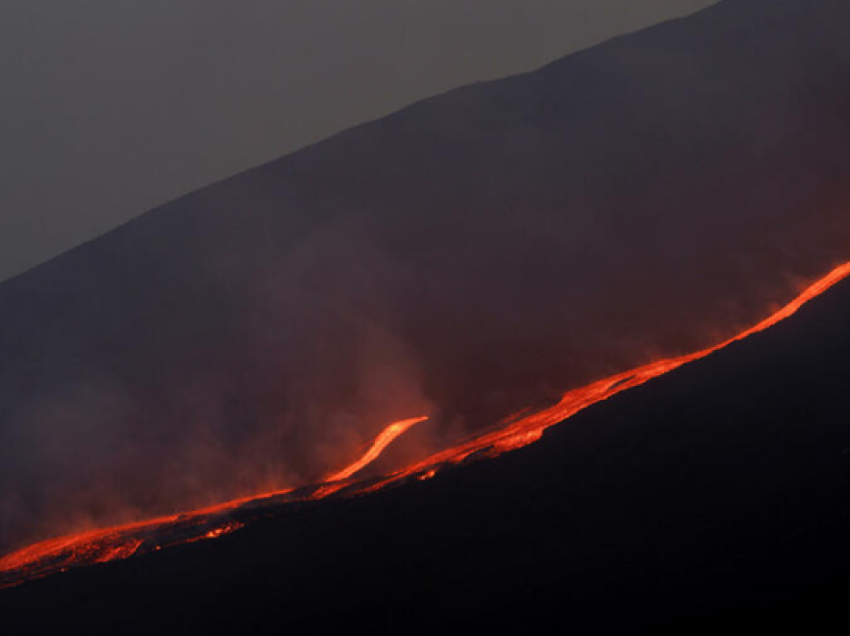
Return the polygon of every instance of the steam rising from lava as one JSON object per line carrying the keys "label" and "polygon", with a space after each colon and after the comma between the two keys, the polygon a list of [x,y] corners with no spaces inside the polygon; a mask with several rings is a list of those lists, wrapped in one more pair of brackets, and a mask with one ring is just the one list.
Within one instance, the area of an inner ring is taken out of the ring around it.
{"label": "steam rising from lava", "polygon": [[178,515],[56,538],[32,545],[0,559],[0,587],[13,585],[66,568],[127,558],[138,552],[204,539],[213,539],[238,529],[244,524],[237,516],[247,522],[258,508],[304,499],[320,499],[343,493],[350,495],[370,492],[410,477],[429,479],[448,465],[460,463],[471,457],[491,457],[537,442],[547,428],[563,421],[584,409],[621,392],[640,385],[690,362],[701,359],[735,342],[767,329],[797,312],[802,306],[850,275],[850,261],[809,286],[796,298],[763,320],[729,339],[708,348],[673,358],[664,359],[596,381],[586,386],[568,391],[557,404],[545,409],[520,414],[506,420],[489,432],[464,441],[372,480],[347,482],[347,480],[373,462],[393,441],[428,417],[418,417],[391,423],[380,433],[362,457],[321,484],[298,491],[285,490],[259,494]]}

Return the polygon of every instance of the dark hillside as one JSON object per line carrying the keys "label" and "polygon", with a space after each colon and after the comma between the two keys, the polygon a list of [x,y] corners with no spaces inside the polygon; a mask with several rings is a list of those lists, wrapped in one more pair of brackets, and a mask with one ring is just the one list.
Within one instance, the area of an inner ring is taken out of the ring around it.
{"label": "dark hillside", "polygon": [[729,0],[699,14],[609,42],[525,75],[474,85],[436,97],[165,205],[91,243],[0,286],[0,550],[72,528],[216,501],[263,487],[310,480],[348,463],[386,422],[429,412],[434,417],[415,442],[424,448],[525,406],[538,404],[577,384],[658,356],[709,344],[766,314],[769,304],[791,298],[799,277],[814,277],[849,257],[850,218],[850,4],[843,0]]}
{"label": "dark hillside", "polygon": [[584,633],[654,633],[668,628],[678,633],[716,633],[744,627],[761,633],[796,625],[816,633],[843,615],[850,576],[850,425],[850,371],[850,283],[844,282],[779,325],[591,408],[546,434],[541,442],[498,458],[451,469],[431,479],[348,501],[332,501],[282,508],[278,514],[222,538],[54,576],[0,592],[0,616],[11,633],[333,633],[354,629],[359,633],[526,632],[558,626]]}

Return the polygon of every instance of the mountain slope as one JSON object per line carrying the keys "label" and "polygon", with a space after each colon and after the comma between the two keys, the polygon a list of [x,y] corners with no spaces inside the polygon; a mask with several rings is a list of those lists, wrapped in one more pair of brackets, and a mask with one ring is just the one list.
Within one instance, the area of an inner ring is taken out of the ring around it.
{"label": "mountain slope", "polygon": [[353,628],[381,633],[569,627],[583,633],[656,633],[660,630],[714,633],[733,627],[767,630],[795,624],[816,630],[843,615],[848,582],[850,498],[850,398],[846,360],[850,357],[850,284],[846,280],[784,322],[576,415],[568,423],[550,430],[539,443],[500,457],[444,471],[429,480],[351,500],[292,506],[216,541],[194,544],[99,567],[73,571],[0,592],[0,613],[17,634],[78,630],[85,633],[230,633],[234,631],[320,633]]}
{"label": "mountain slope", "polygon": [[296,484],[345,465],[386,422],[428,412],[433,421],[407,451],[418,452],[526,406],[539,404],[582,382],[667,354],[711,344],[791,296],[798,278],[813,276],[846,257],[850,238],[850,73],[850,6],[837,0],[729,0],[699,14],[601,45],[525,75],[455,90],[170,203],[0,287],[0,549],[72,528],[218,500],[270,484]]}

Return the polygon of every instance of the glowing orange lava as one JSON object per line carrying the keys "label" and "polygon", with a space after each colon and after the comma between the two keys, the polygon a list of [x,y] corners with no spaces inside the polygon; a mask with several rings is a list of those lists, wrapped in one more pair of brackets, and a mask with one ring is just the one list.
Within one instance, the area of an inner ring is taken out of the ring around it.
{"label": "glowing orange lava", "polygon": [[332,482],[347,479],[361,470],[366,466],[371,463],[382,453],[384,449],[398,437],[415,425],[428,419],[427,415],[419,417],[412,418],[397,422],[390,425],[379,435],[369,449],[361,459],[339,472],[331,476],[328,480]]}
{"label": "glowing orange lava", "polygon": [[202,509],[50,539],[29,546],[0,558],[0,589],[69,568],[127,558],[137,553],[158,550],[164,547],[220,537],[242,527],[245,523],[230,518],[231,513],[245,508],[298,500],[316,500],[325,498],[349,486],[344,480],[361,470],[380,456],[389,444],[413,426],[429,418],[423,416],[392,423],[383,430],[361,459],[334,475],[322,484],[300,489],[298,494],[291,497],[292,489],[274,491],[233,500]]}
{"label": "glowing orange lava", "polygon": [[493,431],[477,436],[397,471],[372,480],[354,481],[349,479],[376,459],[386,447],[400,435],[427,418],[419,417],[392,423],[379,435],[361,459],[333,475],[323,483],[301,488],[264,493],[227,502],[199,510],[47,540],[27,547],[0,558],[0,588],[14,585],[74,567],[127,558],[133,555],[175,545],[219,537],[236,530],[252,519],[261,517],[273,508],[289,502],[323,499],[333,495],[348,496],[367,493],[412,477],[421,480],[431,479],[443,468],[471,458],[493,457],[538,441],[547,428],[562,422],[585,408],[632,388],[770,327],[794,314],[805,304],[850,275],[850,263],[846,263],[811,285],[792,301],[758,324],[719,344],[690,354],[657,361],[592,383],[567,392],[557,404],[536,412],[525,411],[504,421]]}

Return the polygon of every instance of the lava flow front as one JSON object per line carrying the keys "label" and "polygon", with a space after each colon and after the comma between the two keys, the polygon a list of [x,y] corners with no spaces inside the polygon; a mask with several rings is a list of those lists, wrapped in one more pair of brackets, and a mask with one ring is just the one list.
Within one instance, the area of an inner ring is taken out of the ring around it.
{"label": "lava flow front", "polygon": [[792,315],[805,304],[850,275],[850,262],[838,267],[803,291],[797,298],[758,324],[719,344],[687,355],[660,360],[595,382],[567,392],[557,404],[545,409],[509,418],[487,433],[479,435],[392,473],[376,478],[357,481],[351,478],[376,459],[397,437],[427,418],[417,417],[390,424],[376,439],[361,459],[333,475],[325,482],[303,488],[264,493],[189,512],[47,540],[22,549],[0,559],[0,587],[6,587],[73,567],[110,561],[179,544],[218,537],[233,531],[255,519],[272,513],[276,507],[290,502],[322,499],[332,495],[345,496],[367,493],[410,478],[429,479],[443,468],[473,458],[493,457],[537,441],[547,428],[563,421],[590,406],[643,383],[770,327]]}

